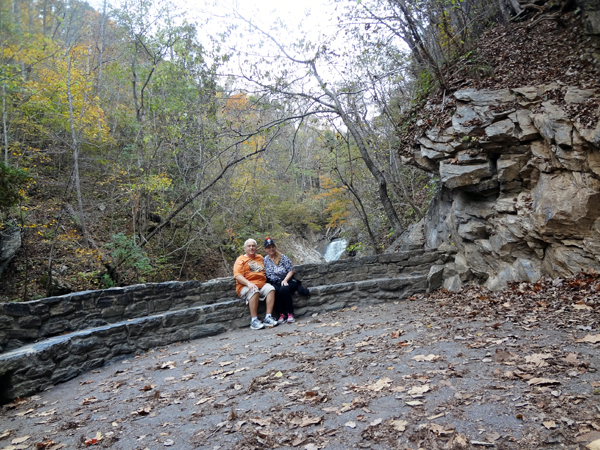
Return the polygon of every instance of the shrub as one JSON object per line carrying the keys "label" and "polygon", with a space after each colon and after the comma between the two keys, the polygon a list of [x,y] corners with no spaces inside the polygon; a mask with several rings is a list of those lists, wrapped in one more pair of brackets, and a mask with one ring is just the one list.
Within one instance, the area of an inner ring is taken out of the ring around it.
{"label": "shrub", "polygon": [[0,163],[0,212],[18,204],[23,197],[23,187],[32,179],[26,171],[17,168],[13,168]]}
{"label": "shrub", "polygon": [[[119,233],[112,236],[111,242],[105,245],[110,252],[111,257],[116,264],[122,270],[133,269],[139,275],[143,275],[151,271],[152,267],[150,263],[150,259],[141,247],[137,245],[133,237],[129,237],[122,233]],[[106,287],[109,284],[106,279],[102,279]]]}

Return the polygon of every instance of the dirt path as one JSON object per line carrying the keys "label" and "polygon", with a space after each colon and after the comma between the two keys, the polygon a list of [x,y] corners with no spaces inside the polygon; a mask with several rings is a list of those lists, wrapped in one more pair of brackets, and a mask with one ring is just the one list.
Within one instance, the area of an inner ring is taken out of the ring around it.
{"label": "dirt path", "polygon": [[577,449],[600,436],[600,376],[595,370],[600,364],[598,344],[575,341],[597,330],[596,306],[576,309],[572,301],[563,308],[535,306],[535,296],[514,308],[514,297],[492,296],[476,289],[459,294],[438,293],[434,297],[321,314],[268,330],[243,329],[206,339],[186,342],[117,361],[38,395],[4,407],[0,416],[0,449],[65,448],[157,449],[167,447],[182,449],[262,449],[275,448],[330,449],[366,448],[379,449],[498,448],[510,449],[565,448]]}

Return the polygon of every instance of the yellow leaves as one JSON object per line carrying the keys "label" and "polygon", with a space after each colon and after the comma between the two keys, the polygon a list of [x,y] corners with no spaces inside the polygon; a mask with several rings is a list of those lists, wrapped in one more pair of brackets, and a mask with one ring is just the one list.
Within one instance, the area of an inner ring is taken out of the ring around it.
{"label": "yellow leaves", "polygon": [[337,189],[342,190],[337,187],[337,186],[334,180],[330,177],[325,175],[321,175],[320,178],[320,185],[322,189],[329,190],[335,190]]}
{"label": "yellow leaves", "polygon": [[32,65],[37,63],[43,59],[48,52],[53,52],[54,45],[51,39],[43,37],[41,34],[33,34],[35,35],[30,35],[27,43],[20,42],[10,45],[4,46],[1,53],[4,61],[14,61],[22,63],[26,65]]}
{"label": "yellow leaves", "polygon": [[262,158],[257,158],[257,159],[240,164],[237,168],[237,175],[233,182],[234,191],[239,195],[249,192],[258,195],[268,195],[269,191],[274,191],[275,187],[273,178],[269,176],[265,162]]}
{"label": "yellow leaves", "polygon": [[173,181],[164,173],[160,173],[162,174],[152,176],[148,179],[141,185],[146,191],[151,192],[164,190],[170,187]]}
{"label": "yellow leaves", "polygon": [[141,178],[138,182],[126,185],[127,191],[135,197],[140,196],[142,192],[150,193],[163,191],[171,187],[172,183],[172,179],[165,173],[162,173]]}
{"label": "yellow leaves", "polygon": [[[73,46],[67,54],[53,42],[49,41],[38,45],[32,45],[36,49],[31,54],[25,53],[25,59],[35,61],[35,75],[25,82],[19,81],[21,85],[20,90],[28,93],[28,101],[23,104],[22,109],[27,119],[22,126],[44,133],[53,133],[58,130],[70,132],[70,120],[68,104],[68,88],[70,87],[74,116],[75,127],[82,132],[85,140],[103,144],[112,140],[105,118],[104,111],[100,108],[98,99],[95,93],[95,80],[89,70],[89,58],[87,46]],[[66,84],[70,76],[69,86]],[[19,58],[24,57],[19,52]]]}
{"label": "yellow leaves", "polygon": [[92,258],[97,256],[99,252],[98,250],[92,249],[79,248],[75,250],[75,256],[79,258],[85,258],[92,257]]}
{"label": "yellow leaves", "polygon": [[65,232],[64,233],[57,236],[57,240],[59,241],[66,242],[72,242],[76,241],[79,237],[79,234],[77,230],[73,229],[74,230],[65,230]]}
{"label": "yellow leaves", "polygon": [[325,175],[320,176],[320,185],[325,191],[315,196],[314,198],[324,200],[327,202],[324,211],[328,216],[328,225],[333,227],[340,226],[347,222],[350,212],[350,202],[345,195],[346,193],[344,188],[336,185],[332,178]]}
{"label": "yellow leaves", "polygon": [[247,140],[242,144],[244,148],[248,150],[248,154],[254,152],[258,150],[266,144],[266,138],[262,135],[255,135],[257,136],[253,136]]}

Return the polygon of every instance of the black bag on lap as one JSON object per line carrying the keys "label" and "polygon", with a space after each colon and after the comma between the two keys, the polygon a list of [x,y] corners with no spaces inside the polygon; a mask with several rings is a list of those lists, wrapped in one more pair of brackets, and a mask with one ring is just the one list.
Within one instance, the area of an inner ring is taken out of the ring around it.
{"label": "black bag on lap", "polygon": [[[288,283],[291,293],[297,292],[298,294],[306,297],[310,297],[310,291],[306,288],[301,285],[301,281],[292,278]],[[281,287],[281,282],[277,281],[269,281],[274,287],[279,288]]]}
{"label": "black bag on lap", "polygon": [[297,286],[294,291],[298,293],[299,295],[307,297],[310,297],[310,293],[309,289],[306,288],[301,285],[301,281],[293,279],[291,280],[293,283],[294,281]]}

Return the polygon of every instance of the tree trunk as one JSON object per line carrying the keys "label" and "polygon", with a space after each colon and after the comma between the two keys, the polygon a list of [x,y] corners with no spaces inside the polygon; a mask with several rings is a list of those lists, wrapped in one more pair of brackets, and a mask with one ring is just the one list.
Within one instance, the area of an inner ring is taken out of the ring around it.
{"label": "tree trunk", "polygon": [[447,89],[447,84],[440,68],[436,60],[427,47],[420,33],[417,25],[414,20],[413,16],[409,10],[404,0],[392,0],[401,10],[411,35],[418,47],[418,49],[433,71],[440,84],[443,89]]}
{"label": "tree trunk", "polygon": [[365,209],[362,201],[360,197],[353,187],[349,183],[345,181],[340,172],[339,169],[335,168],[341,181],[348,190],[353,196],[358,204],[358,207],[354,204],[367,230],[371,245],[375,254],[377,253],[377,243],[374,234],[371,229],[370,224],[368,219],[368,215]]}
{"label": "tree trunk", "polygon": [[353,137],[364,161],[368,169],[376,180],[378,184],[379,197],[386,215],[395,234],[399,234],[402,230],[402,225],[397,215],[387,191],[387,182],[384,175],[371,158],[367,147],[359,130],[343,108],[337,95],[329,89],[318,74],[314,60],[309,63],[315,77],[319,83],[324,93],[334,102],[337,113],[344,123]]}
{"label": "tree trunk", "polygon": [[402,225],[397,215],[387,191],[387,181],[384,175],[376,165],[371,158],[365,143],[355,125],[345,113],[342,114],[342,119],[348,129],[352,135],[355,141],[363,159],[367,167],[378,183],[379,196],[386,215],[388,218],[395,234],[402,232]]}
{"label": "tree trunk", "polygon": [[2,117],[4,148],[4,164],[8,167],[8,133],[6,121],[6,115],[7,117],[6,108],[6,87],[5,80],[3,80],[2,85]]}
{"label": "tree trunk", "polygon": [[[103,9],[100,22],[100,41],[99,45],[98,66],[98,74],[96,92],[97,97],[100,98],[101,94],[102,69],[103,61],[104,40],[105,36],[105,24],[106,18],[107,0],[104,0],[103,5]],[[100,116],[98,122],[98,131],[100,134],[102,126]]]}
{"label": "tree trunk", "polygon": [[44,0],[43,2],[42,13],[42,33],[44,37],[46,37],[47,29],[47,16],[48,12],[47,10],[48,4],[48,0]]}
{"label": "tree trunk", "polygon": [[71,53],[70,55],[71,47],[67,51],[67,82],[66,86],[67,92],[67,97],[69,109],[69,118],[72,138],[73,160],[73,166],[74,182],[76,190],[78,204],[80,224],[85,248],[88,248],[89,246],[84,214],[78,164],[80,145],[75,127],[73,107],[73,98],[71,88]]}
{"label": "tree trunk", "polygon": [[33,33],[33,14],[34,16],[33,9],[33,0],[29,0],[28,3],[28,29],[29,33]]}

